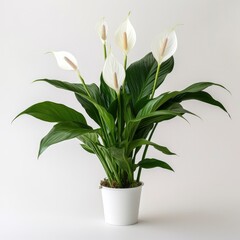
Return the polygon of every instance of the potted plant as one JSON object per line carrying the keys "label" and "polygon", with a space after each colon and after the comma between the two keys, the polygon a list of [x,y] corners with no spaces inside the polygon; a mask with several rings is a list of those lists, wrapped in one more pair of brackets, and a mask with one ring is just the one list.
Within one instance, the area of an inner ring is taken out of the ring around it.
{"label": "potted plant", "polygon": [[[23,111],[18,116],[27,114],[44,121],[55,123],[51,130],[41,141],[38,156],[42,154],[49,146],[67,140],[75,138],[79,140],[83,149],[97,156],[106,174],[106,178],[100,182],[106,223],[118,225],[127,225],[136,223],[138,219],[138,213],[141,190],[143,184],[141,180],[141,170],[158,167],[173,171],[172,167],[164,161],[147,156],[148,146],[152,147],[164,154],[171,155],[176,155],[166,147],[150,141],[159,123],[179,117],[184,119],[185,114],[195,114],[185,109],[181,104],[185,101],[193,99],[216,106],[227,112],[222,104],[204,90],[213,85],[225,88],[218,84],[210,82],[203,82],[195,83],[180,91],[166,92],[156,95],[156,90],[163,82],[168,74],[173,70],[174,64],[173,55],[177,48],[177,37],[174,29],[165,32],[155,39],[152,46],[152,52],[128,66],[127,57],[130,50],[134,47],[136,40],[136,34],[128,16],[115,33],[115,41],[124,54],[124,65],[120,64],[113,55],[111,50],[107,50],[107,39],[108,27],[104,19],[97,25],[104,52],[104,66],[100,78],[99,86],[94,83],[87,85],[79,70],[76,58],[68,52],[63,51],[53,52],[59,66],[64,69],[75,71],[81,83],[70,83],[65,81],[44,79],[39,79],[34,82],[45,82],[55,87],[72,92],[85,110],[89,117],[93,119],[99,127],[94,128],[89,125],[82,113],[62,104],[48,101],[35,104]],[[140,148],[144,148],[140,157]]]}

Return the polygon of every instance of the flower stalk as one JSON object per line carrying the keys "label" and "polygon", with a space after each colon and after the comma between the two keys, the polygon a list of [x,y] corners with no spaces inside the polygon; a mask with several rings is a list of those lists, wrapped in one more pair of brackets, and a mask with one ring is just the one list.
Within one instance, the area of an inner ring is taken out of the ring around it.
{"label": "flower stalk", "polygon": [[104,60],[106,60],[107,56],[107,52],[106,43],[103,44]]}
{"label": "flower stalk", "polygon": [[106,60],[107,56],[106,41],[107,37],[106,28],[105,24],[103,24],[102,29],[102,36],[103,44],[104,56],[104,60]]}
{"label": "flower stalk", "polygon": [[107,57],[107,49],[106,45],[107,39],[107,35],[108,27],[106,22],[104,18],[103,17],[97,25],[97,30],[101,41],[103,45],[103,49],[104,59],[105,61]]}
{"label": "flower stalk", "polygon": [[154,83],[152,91],[150,98],[151,99],[153,99],[155,92],[158,78],[160,70],[160,68],[161,64],[158,64],[157,69],[155,76],[155,78]]}

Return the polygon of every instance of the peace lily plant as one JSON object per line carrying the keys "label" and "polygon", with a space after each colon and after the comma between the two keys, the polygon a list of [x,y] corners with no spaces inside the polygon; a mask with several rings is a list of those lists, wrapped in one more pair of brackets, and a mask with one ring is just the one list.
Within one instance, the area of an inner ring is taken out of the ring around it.
{"label": "peace lily plant", "polygon": [[166,147],[150,141],[159,123],[179,117],[183,119],[186,114],[194,114],[183,107],[182,102],[189,100],[196,100],[216,106],[227,112],[222,104],[204,90],[213,85],[225,88],[218,84],[210,82],[203,82],[195,83],[182,90],[165,92],[156,95],[156,91],[161,85],[174,66],[174,60],[173,56],[177,49],[177,38],[175,29],[171,29],[159,35],[152,43],[152,51],[142,58],[128,66],[128,56],[136,42],[136,33],[128,16],[115,32],[115,42],[122,52],[124,57],[123,66],[115,57],[108,47],[108,26],[104,18],[97,25],[98,33],[103,46],[104,58],[104,64],[99,85],[85,81],[80,72],[76,58],[71,53],[64,51],[52,52],[60,69],[75,71],[81,83],[73,83],[57,80],[43,79],[35,80],[39,82],[45,82],[55,87],[72,92],[85,110],[89,117],[94,120],[98,127],[91,127],[82,113],[62,104],[48,101],[35,104],[25,110],[18,115],[27,114],[44,121],[56,123],[51,130],[41,141],[38,155],[40,156],[49,146],[67,140],[75,138],[80,141],[83,149],[97,156],[105,171],[107,177],[100,183],[104,186],[114,188],[127,188],[136,187],[141,184],[141,170],[158,167],[173,171],[170,165],[162,160],[162,155],[159,160],[146,155],[150,146],[167,155],[176,155]]}

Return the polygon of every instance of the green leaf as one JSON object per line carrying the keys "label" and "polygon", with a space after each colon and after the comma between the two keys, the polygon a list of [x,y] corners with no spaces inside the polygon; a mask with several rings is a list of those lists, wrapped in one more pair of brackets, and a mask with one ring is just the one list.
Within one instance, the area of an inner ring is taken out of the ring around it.
{"label": "green leaf", "polygon": [[133,139],[138,139],[142,138],[146,139],[149,133],[152,129],[154,125],[155,124],[148,124],[150,125],[140,128],[138,128],[138,130],[135,134]]}
{"label": "green leaf", "polygon": [[222,88],[226,90],[230,93],[231,92],[222,85],[216,83],[210,82],[197,82],[199,83],[195,83],[193,84],[181,91],[181,93],[190,92],[198,92],[203,90],[211,86],[217,86]]}
{"label": "green leaf", "polygon": [[203,92],[202,90],[203,90],[211,86],[218,86],[223,88],[227,90],[228,91],[225,87],[219,84],[214,83],[210,82],[198,82],[200,83],[195,83],[181,91],[168,92],[164,93],[157,97],[148,101],[142,108],[139,112],[137,116],[143,116],[158,109],[161,110],[169,108],[171,104],[178,103],[184,100],[194,99],[208,103],[219,107],[226,111],[226,110],[221,103],[217,102],[216,100],[211,97],[211,95],[205,92],[204,93],[204,94],[198,92]]}
{"label": "green leaf", "polygon": [[98,140],[99,136],[100,129],[95,129],[95,131],[94,132],[86,133],[85,133],[78,137],[78,139],[82,141],[84,144],[88,145],[89,141],[93,142],[93,143],[98,145],[99,144],[100,146],[99,138]]}
{"label": "green leaf", "polygon": [[[150,53],[140,60],[136,62],[135,62],[128,67],[126,77],[126,87],[127,89],[130,93],[132,97],[132,100],[134,104],[138,101],[142,99],[142,98],[149,97],[152,91],[154,83],[155,76],[157,69],[157,63],[152,54],[153,53]],[[168,73],[172,71],[174,64],[174,60],[172,56],[171,58],[166,61],[162,63],[159,76],[157,82],[156,88],[160,86],[160,85],[165,79]]]}
{"label": "green leaf", "polygon": [[59,123],[53,126],[53,127],[49,133],[41,140],[38,156],[38,157],[50,146],[57,143],[74,138],[86,133],[92,132],[96,131],[91,128],[81,124],[77,123],[66,122],[64,123]]}
{"label": "green leaf", "polygon": [[164,93],[157,97],[153,99],[148,100],[148,101],[142,108],[138,113],[137,116],[138,117],[144,116],[152,112],[156,111],[159,107],[160,106],[166,102],[179,94],[180,93],[176,91],[174,92],[170,92]]}
{"label": "green leaf", "polygon": [[101,122],[98,110],[97,109],[89,100],[85,99],[82,95],[75,93],[75,96],[78,101],[82,106],[85,110],[86,112],[89,116],[91,118],[100,126],[101,124]]}
{"label": "green leaf", "polygon": [[213,98],[209,93],[202,91],[198,92],[192,92],[180,94],[167,102],[159,109],[164,108],[165,108],[170,106],[176,102],[180,102],[188,100],[197,100],[202,102],[207,103],[211,105],[216,106],[220,108],[228,114],[230,118],[230,115],[224,106],[218,101]]}
{"label": "green leaf", "polygon": [[[85,89],[84,88],[82,84],[72,83],[67,82],[58,80],[42,79],[37,79],[39,80],[35,80],[35,82],[46,82],[58,88],[74,92],[77,99],[83,107],[87,113],[96,123],[101,124],[99,116],[98,111],[92,103],[82,97],[82,95],[86,95]],[[91,84],[87,86],[91,96],[98,104],[102,105],[102,101],[99,89],[96,84]]]}
{"label": "green leaf", "polygon": [[139,128],[150,125],[154,123],[159,122],[170,119],[174,117],[178,116],[182,117],[181,114],[168,110],[163,110],[159,111],[156,111],[140,117],[136,117],[136,118],[129,121],[128,121],[124,130],[123,135],[125,139],[134,139],[134,136],[138,128],[139,126]]}
{"label": "green leaf", "polygon": [[117,99],[117,95],[115,91],[108,86],[103,79],[103,77],[101,73],[100,80],[100,93],[102,98],[102,102],[103,101],[106,108],[107,109],[109,109],[112,103]]}
{"label": "green leaf", "polygon": [[108,109],[108,112],[112,115],[115,120],[117,116],[118,104],[118,100],[116,100],[118,99],[114,100],[111,104]]}
{"label": "green leaf", "polygon": [[143,145],[150,145],[154,147],[156,149],[160,151],[165,154],[170,155],[176,155],[176,154],[170,151],[167,147],[159,145],[153,142],[149,141],[145,139],[138,139],[131,141],[128,147],[128,154],[130,154],[134,149],[142,146]]}
{"label": "green leaf", "polygon": [[201,119],[201,117],[200,117],[196,114],[183,108],[181,104],[177,103],[174,103],[167,109],[173,111],[180,114],[185,114],[185,113],[193,115]]}
{"label": "green leaf", "polygon": [[97,150],[100,145],[101,147],[101,145],[98,138],[99,138],[99,135],[100,129],[95,129],[95,131],[94,132],[86,133],[83,134],[77,137],[77,138],[83,142],[84,143],[80,145],[85,149],[85,150],[91,153],[97,154],[96,148]]}
{"label": "green leaf", "polygon": [[123,148],[118,148],[113,146],[113,147],[108,148],[108,150],[110,154],[114,159],[119,167],[127,172],[128,172],[129,168],[130,168],[129,163],[126,157],[125,156],[125,149]]}
{"label": "green leaf", "polygon": [[83,149],[88,152],[92,154],[95,154],[93,150],[87,145],[83,144],[80,144]]}
{"label": "green leaf", "polygon": [[37,81],[44,81],[55,86],[56,87],[63,88],[63,89],[75,92],[75,95],[78,100],[82,105],[90,117],[101,126],[102,126],[102,122],[100,118],[101,115],[102,119],[103,117],[104,123],[109,130],[109,131],[114,132],[114,129],[115,125],[113,116],[101,105],[102,102],[99,90],[96,84],[87,85],[91,95],[91,98],[87,96],[83,88],[82,84],[74,84],[56,80],[43,79],[35,80]]}
{"label": "green leaf", "polygon": [[121,92],[121,108],[123,111],[123,117],[122,122],[127,122],[134,118],[135,118],[134,111],[131,104],[131,96],[125,93],[123,93]]}
{"label": "green leaf", "polygon": [[159,110],[164,109],[171,107],[172,104],[179,103],[186,100],[196,100],[200,101],[216,106],[220,108],[224,111],[230,116],[226,109],[225,108],[220,102],[216,100],[208,93],[204,91],[203,90],[211,86],[218,86],[223,88],[228,91],[225,87],[219,84],[214,83],[210,82],[198,82],[200,83],[195,83],[181,91],[177,91],[168,93],[165,93],[161,96],[155,99],[155,103],[149,104],[150,105],[154,105],[154,108],[158,107]]}
{"label": "green leaf", "polygon": [[85,119],[83,115],[75,110],[66,106],[65,105],[53,102],[45,101],[47,102],[36,103],[38,104],[33,105],[19,114],[15,119],[21,115],[26,114],[30,115],[41,120],[49,122],[64,122],[68,121],[79,122],[83,124],[87,124]]}
{"label": "green leaf", "polygon": [[102,100],[104,106],[112,116],[116,119],[118,103],[117,96],[116,92],[111,88],[107,85],[103,78],[102,74],[101,73],[100,80],[100,93]]}
{"label": "green leaf", "polygon": [[[75,93],[86,94],[83,84],[77,83],[71,83],[59,80],[47,79],[39,79],[34,81],[35,82],[46,82],[58,88],[70,91]],[[98,87],[96,84],[89,84],[91,85],[87,85],[87,87],[89,91],[91,96],[97,103],[101,104],[102,102],[102,101],[99,88]]]}
{"label": "green leaf", "polygon": [[85,91],[83,85],[78,83],[71,83],[64,81],[60,80],[48,79],[38,79],[33,82],[46,82],[53,86],[54,86],[58,88],[74,92],[80,92],[84,93]]}
{"label": "green leaf", "polygon": [[149,114],[144,117],[142,117],[142,121],[140,122],[139,127],[140,128],[147,126],[154,123],[158,123],[167,120],[169,120],[177,116],[183,119],[188,122],[183,116],[183,115],[185,112],[186,111],[180,112],[181,111],[165,110],[158,110],[160,111],[156,111]]}
{"label": "green leaf", "polygon": [[158,167],[166,169],[173,171],[174,171],[171,167],[171,166],[167,164],[167,163],[160,160],[159,160],[152,158],[147,158],[145,159],[144,159],[137,164],[139,166],[143,168],[148,169]]}
{"label": "green leaf", "polygon": [[100,124],[99,124],[100,126],[104,125],[109,131],[109,132],[114,133],[115,128],[115,124],[113,116],[102,106],[100,105],[91,98],[87,96],[84,94],[77,94],[79,95],[84,99],[94,105],[94,106],[97,110],[102,120]]}

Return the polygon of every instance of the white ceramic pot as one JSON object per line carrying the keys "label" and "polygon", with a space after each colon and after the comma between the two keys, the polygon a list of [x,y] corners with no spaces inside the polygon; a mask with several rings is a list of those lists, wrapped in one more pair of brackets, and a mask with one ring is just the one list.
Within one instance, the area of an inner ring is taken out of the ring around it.
{"label": "white ceramic pot", "polygon": [[104,212],[105,220],[106,223],[113,225],[129,225],[136,224],[138,221],[138,216],[140,201],[141,191],[143,184],[143,182],[140,186],[132,188],[115,188],[101,187],[102,196]]}

